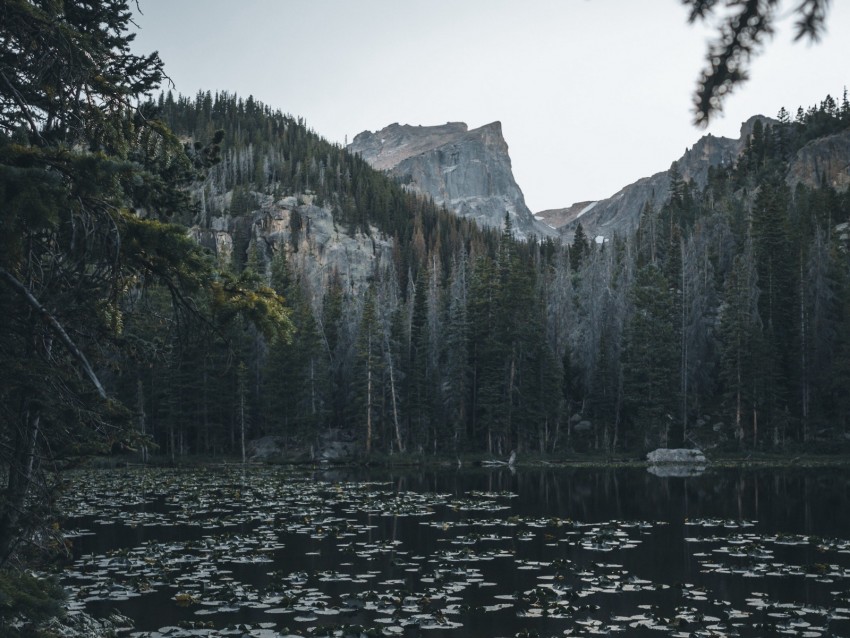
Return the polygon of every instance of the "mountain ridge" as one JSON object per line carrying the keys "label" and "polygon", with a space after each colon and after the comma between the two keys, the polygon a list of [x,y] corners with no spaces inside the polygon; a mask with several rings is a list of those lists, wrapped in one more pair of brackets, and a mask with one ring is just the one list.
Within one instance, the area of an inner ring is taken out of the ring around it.
{"label": "mountain ridge", "polygon": [[[776,119],[761,115],[754,115],[741,124],[739,137],[735,139],[707,134],[699,139],[671,164],[671,168],[639,179],[625,186],[609,197],[594,201],[578,202],[564,208],[541,211],[534,214],[558,230],[564,241],[572,241],[576,227],[580,222],[586,234],[600,242],[616,234],[626,234],[636,231],[642,210],[648,205],[658,208],[668,199],[673,170],[685,181],[692,181],[700,190],[707,185],[710,168],[730,166],[736,162],[745,150],[757,122],[773,126],[780,124]],[[790,160],[785,182],[793,190],[799,183],[814,189],[825,183],[840,191],[848,190],[850,182],[850,130],[812,139],[801,147]]]}
{"label": "mountain ridge", "polygon": [[510,217],[515,235],[525,240],[533,236],[556,236],[555,230],[535,218],[526,204],[521,188],[514,179],[507,143],[503,137],[501,122],[495,121],[473,129],[462,122],[449,122],[444,125],[428,126],[403,125],[395,123],[375,132],[365,131],[357,135],[346,149],[359,155],[373,167],[399,180],[411,191],[429,196],[436,202],[462,217],[472,219],[483,226],[502,228],[506,214]]}
{"label": "mountain ridge", "polygon": [[548,223],[555,227],[566,241],[571,241],[579,222],[587,235],[603,241],[616,234],[625,234],[636,230],[642,210],[648,205],[658,208],[665,202],[669,195],[671,176],[674,167],[682,179],[693,182],[701,189],[707,184],[709,168],[728,165],[736,160],[745,147],[756,121],[771,123],[775,120],[756,114],[742,124],[739,137],[735,139],[715,136],[710,134],[703,136],[687,149],[683,155],[671,164],[671,168],[639,179],[623,187],[609,197],[593,202],[581,202],[562,209],[551,209],[537,214],[546,218]]}

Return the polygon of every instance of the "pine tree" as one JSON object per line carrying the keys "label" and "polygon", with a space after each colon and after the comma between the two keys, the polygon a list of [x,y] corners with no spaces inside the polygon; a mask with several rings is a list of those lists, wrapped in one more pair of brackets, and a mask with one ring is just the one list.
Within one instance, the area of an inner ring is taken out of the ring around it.
{"label": "pine tree", "polygon": [[466,444],[466,429],[468,408],[469,372],[468,358],[469,346],[468,337],[469,331],[468,308],[468,267],[466,253],[462,252],[455,261],[448,292],[449,296],[446,325],[446,334],[443,342],[444,384],[442,390],[444,414],[452,428],[450,449],[456,453]]}
{"label": "pine tree", "polygon": [[761,322],[758,312],[759,289],[752,251],[749,247],[743,254],[736,257],[732,269],[727,277],[721,309],[721,319],[719,332],[721,355],[721,378],[724,389],[724,398],[733,420],[736,439],[743,445],[749,433],[750,444],[754,447],[759,444],[759,418],[765,383],[765,371],[758,368],[759,355],[763,348],[761,344]]}
{"label": "pine tree", "polygon": [[493,260],[488,255],[476,258],[470,281],[468,315],[470,328],[468,333],[470,376],[470,398],[469,437],[478,447],[494,453],[494,434],[500,415],[502,393],[503,361],[497,339],[496,326],[498,309],[497,302],[500,285]]}
{"label": "pine tree", "polygon": [[574,238],[569,250],[570,260],[570,266],[573,272],[579,272],[584,256],[589,252],[590,248],[585,232],[581,223],[579,222],[576,227]]}
{"label": "pine tree", "polygon": [[798,413],[799,405],[795,388],[799,374],[796,358],[798,333],[795,309],[799,308],[799,281],[797,273],[800,258],[792,244],[788,222],[788,198],[787,187],[777,179],[770,178],[762,184],[753,207],[752,229],[753,253],[761,293],[759,297],[759,313],[764,325],[765,349],[764,367],[772,372],[773,380],[767,385],[766,420],[774,429],[775,438],[780,439],[791,433],[787,429],[790,413]]}
{"label": "pine tree", "polygon": [[421,451],[426,450],[432,442],[431,435],[431,406],[430,387],[428,381],[428,356],[430,351],[427,311],[427,299],[428,289],[426,272],[423,268],[420,272],[414,288],[411,318],[409,331],[410,335],[407,368],[407,380],[408,386],[406,406],[409,420],[408,430],[413,444]]}
{"label": "pine tree", "polygon": [[367,457],[379,443],[379,426],[381,398],[384,392],[383,381],[382,333],[376,313],[374,288],[370,287],[365,296],[357,343],[357,356],[355,361],[353,410],[355,428],[363,434],[361,438],[364,451]]}
{"label": "pine tree", "polygon": [[850,431],[850,386],[850,272],[846,268],[839,281],[837,296],[839,311],[837,316],[836,335],[833,345],[834,353],[831,366],[828,372],[829,382],[826,386],[835,409],[835,423],[840,429],[840,434],[845,437]]}
{"label": "pine tree", "polygon": [[[0,342],[2,368],[8,371],[0,411],[0,472],[5,478],[5,497],[0,505],[0,568],[7,563],[16,547],[40,524],[57,481],[48,476],[63,465],[60,460],[71,449],[78,453],[122,443],[132,422],[129,411],[111,398],[98,373],[101,362],[113,368],[125,364],[130,342],[123,339],[126,314],[135,308],[127,302],[128,291],[155,285],[167,286],[180,315],[199,314],[188,298],[207,294],[223,310],[235,299],[285,324],[285,314],[276,298],[257,293],[250,301],[213,276],[211,263],[180,227],[167,223],[171,216],[186,209],[189,200],[180,188],[195,167],[177,138],[145,107],[133,108],[138,98],[154,89],[162,78],[162,64],[157,55],[139,56],[131,53],[130,11],[126,1],[103,3],[4,3],[0,38],[0,75],[0,208],[4,232],[0,254],[0,300],[4,309]],[[132,212],[144,208],[145,218]]]}
{"label": "pine tree", "polygon": [[627,330],[624,358],[624,386],[625,400],[630,410],[632,421],[643,439],[645,448],[655,445],[666,447],[669,441],[669,431],[677,405],[676,380],[677,361],[673,322],[675,314],[667,282],[659,268],[650,264],[638,270],[632,292],[634,311]]}
{"label": "pine tree", "polygon": [[329,393],[328,358],[312,309],[299,279],[291,272],[284,249],[280,247],[273,257],[271,267],[271,286],[286,298],[297,335],[290,343],[278,342],[270,345],[263,377],[264,388],[261,394],[267,427],[270,432],[284,437],[293,444],[303,444],[310,440],[326,422],[328,417]]}

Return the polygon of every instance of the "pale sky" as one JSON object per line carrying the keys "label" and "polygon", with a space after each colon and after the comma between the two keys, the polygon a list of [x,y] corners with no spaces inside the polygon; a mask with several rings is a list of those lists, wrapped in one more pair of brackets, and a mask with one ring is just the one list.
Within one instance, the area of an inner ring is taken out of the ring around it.
{"label": "pale sky", "polygon": [[[231,0],[139,0],[137,51],[159,51],[177,92],[192,96],[199,90],[234,92],[243,97],[251,95],[274,108],[305,119],[308,126],[332,142],[344,143],[363,130],[377,130],[391,123],[431,125],[464,120],[472,129],[499,119],[510,150],[514,173],[531,211],[568,206],[575,202],[605,198],[637,179],[665,169],[705,133],[738,138],[740,123],[755,113],[774,116],[783,105],[792,113],[821,101],[828,93],[838,99],[850,79],[849,1],[832,1],[826,37],[818,44],[792,43],[794,15],[784,16],[773,39],[751,67],[751,80],[733,94],[707,131],[692,125],[692,96],[702,65],[710,29],[686,24],[686,10],[679,0]],[[789,11],[799,0],[784,0],[783,11]]]}

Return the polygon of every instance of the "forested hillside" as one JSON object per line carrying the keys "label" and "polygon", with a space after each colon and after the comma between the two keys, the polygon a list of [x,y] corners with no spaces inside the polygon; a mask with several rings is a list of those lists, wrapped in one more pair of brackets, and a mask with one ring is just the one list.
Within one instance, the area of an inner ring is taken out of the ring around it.
{"label": "forested hillside", "polygon": [[[850,399],[850,268],[848,264],[848,195],[825,181],[787,181],[793,160],[808,152],[819,163],[846,160],[812,155],[813,142],[845,139],[850,121],[848,101],[831,99],[766,125],[758,122],[738,162],[713,170],[705,190],[674,177],[666,204],[644,211],[637,234],[592,244],[579,231],[569,247],[547,241],[518,242],[507,223],[502,232],[482,230],[420,198],[291,117],[249,98],[203,92],[192,98],[163,94],[134,109],[128,100],[152,88],[162,75],[158,58],[124,58],[133,69],[109,71],[116,84],[100,84],[98,65],[113,64],[95,46],[90,77],[73,83],[58,73],[49,92],[41,86],[42,59],[26,55],[29,39],[8,41],[20,79],[2,114],[4,247],[2,263],[4,322],[4,461],[9,468],[24,459],[25,484],[34,470],[39,436],[49,422],[52,461],[98,446],[180,456],[243,454],[248,441],[273,434],[292,456],[307,458],[342,440],[353,454],[506,454],[511,450],[556,454],[593,449],[637,454],[660,445],[792,450],[845,440]],[[303,239],[317,232],[321,215],[335,228],[320,252],[349,237],[361,271],[309,270]],[[18,16],[17,31],[39,30],[41,40],[53,38],[51,21]],[[189,238],[215,232],[228,241],[229,251],[204,251]],[[121,32],[128,17],[118,8],[103,19]],[[82,12],[69,18],[81,23],[102,18]]]}
{"label": "forested hillside", "polygon": [[[299,122],[256,102],[225,95],[199,94],[195,100],[162,96],[156,106],[176,133],[200,145],[224,131],[220,161],[192,191],[197,207],[182,221],[206,228],[218,216],[241,218],[259,211],[270,196],[273,201],[303,192],[333,213],[335,223],[349,233],[381,233],[394,241],[393,259],[376,263],[365,295],[354,296],[339,272],[320,282],[306,281],[287,260],[293,248],[290,243],[258,246],[249,233],[237,242],[228,266],[239,278],[268,282],[287,299],[298,334],[291,344],[270,346],[252,329],[236,330],[215,342],[175,343],[155,365],[122,370],[117,380],[130,404],[144,406],[144,427],[169,453],[221,453],[240,449],[243,425],[250,439],[265,433],[285,436],[297,452],[307,450],[326,431],[356,432],[361,451],[454,451],[510,448],[516,423],[530,423],[520,430],[526,438],[539,409],[550,404],[550,429],[554,431],[560,392],[557,360],[546,346],[543,298],[534,281],[545,251],[554,255],[554,245],[518,244],[511,236],[483,230],[442,210],[370,168],[364,161],[321,139]],[[491,425],[487,414],[499,414],[506,401],[500,372],[507,347],[513,348],[514,424]],[[533,378],[553,377],[547,391],[531,390]],[[509,279],[521,292],[511,300],[499,288]],[[289,237],[310,229],[310,219],[298,219],[297,228],[289,227]],[[475,354],[469,351],[470,336],[487,335]],[[483,297],[475,310],[467,299],[471,289]],[[515,306],[515,317],[497,310]],[[458,298],[452,303],[448,291],[453,287]],[[437,374],[450,368],[453,378]]]}
{"label": "forested hillside", "polygon": [[850,123],[847,101],[828,99],[790,119],[783,108],[775,125],[757,124],[738,163],[713,171],[705,191],[674,177],[668,202],[659,210],[644,210],[637,235],[595,245],[579,234],[571,246],[513,240],[510,232],[483,232],[416,197],[295,120],[250,99],[200,93],[193,99],[165,95],[150,105],[182,139],[201,148],[223,129],[219,162],[190,190],[196,207],[181,220],[196,227],[259,213],[283,198],[306,193],[331,212],[345,232],[380,233],[394,241],[393,259],[376,261],[364,292],[354,292],[339,272],[317,284],[292,265],[292,247],[246,234],[227,267],[242,280],[268,284],[287,299],[297,331],[292,343],[270,344],[251,326],[234,327],[214,341],[179,334],[178,325],[153,327],[145,342],[162,340],[157,358],[117,371],[115,382],[128,404],[138,406],[139,426],[169,455],[238,452],[242,437],[281,436],[293,454],[316,453],[329,438],[353,439],[358,453],[507,453],[510,449],[555,453],[592,448],[636,452],[663,444],[791,449],[818,440],[844,441],[850,383],[850,277],[847,249],[848,196],[826,185],[791,189],[785,184],[789,163],[808,142],[845,131]]}
{"label": "forested hillside", "polygon": [[[60,611],[60,589],[32,568],[45,556],[75,551],[55,517],[67,470],[102,454],[137,460],[246,459],[256,440],[273,441],[287,459],[412,460],[542,454],[557,459],[591,452],[639,457],[656,446],[699,446],[707,451],[846,452],[850,411],[850,107],[847,96],[756,124],[740,157],[712,171],[704,189],[674,175],[665,204],[643,210],[637,232],[596,244],[578,226],[571,244],[515,238],[508,214],[502,229],[489,231],[452,215],[271,106],[227,93],[153,97],[165,77],[160,57],[133,53],[129,2],[0,2],[0,635],[29,636]],[[184,545],[182,558],[151,559],[151,538],[136,555],[131,545],[91,559],[98,579],[109,571],[135,580],[129,589],[104,579],[74,599],[74,613],[108,591],[108,606],[171,581],[165,566],[198,559],[197,546]],[[127,514],[127,525],[149,525],[150,508],[188,512],[171,506],[196,499],[177,480],[160,492],[145,479],[126,500],[108,487],[109,512],[100,516],[83,497],[78,511],[98,525]],[[230,483],[206,502],[218,528],[226,500],[244,528],[242,488]],[[296,507],[273,524],[304,519],[299,483],[276,479]],[[163,601],[198,603],[179,578]],[[268,556],[267,545],[243,540],[234,541]],[[231,555],[230,540],[209,551]],[[172,530],[170,519],[157,518],[156,528]],[[586,531],[607,536],[617,525]],[[299,521],[295,533],[314,532]],[[433,500],[453,510],[455,501]]]}

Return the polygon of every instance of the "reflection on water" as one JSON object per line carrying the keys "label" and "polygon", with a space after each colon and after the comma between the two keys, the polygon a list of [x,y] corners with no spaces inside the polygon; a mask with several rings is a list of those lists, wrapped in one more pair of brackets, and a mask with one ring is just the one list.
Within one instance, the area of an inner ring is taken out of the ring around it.
{"label": "reflection on water", "polygon": [[846,470],[710,470],[698,477],[657,477],[641,469],[491,470],[378,472],[338,470],[308,474],[273,468],[251,467],[246,472],[236,469],[102,471],[76,474],[67,526],[78,557],[64,579],[74,594],[72,606],[103,614],[115,608],[135,619],[135,635],[313,635],[550,636],[603,634],[692,636],[725,635],[850,635],[850,513],[843,506],[850,476]]}

